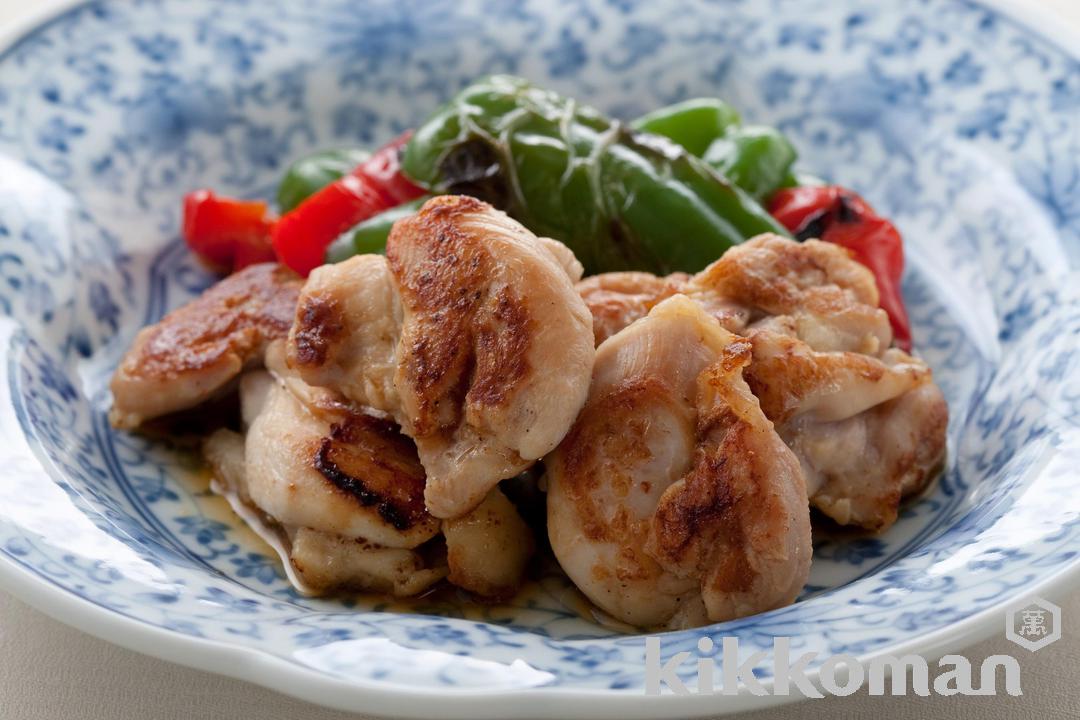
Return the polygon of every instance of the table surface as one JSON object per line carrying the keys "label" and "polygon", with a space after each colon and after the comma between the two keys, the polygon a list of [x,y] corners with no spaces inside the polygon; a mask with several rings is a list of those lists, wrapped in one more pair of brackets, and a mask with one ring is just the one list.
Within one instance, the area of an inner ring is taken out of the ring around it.
{"label": "table surface", "polygon": [[[363,717],[323,709],[250,684],[190,669],[125,650],[67,627],[0,591],[0,719],[5,720],[181,720],[220,718],[227,713],[232,720],[343,720]],[[739,719],[768,720],[783,718],[887,717],[891,720],[919,720],[930,717],[946,720],[1050,720],[1080,717],[1080,636],[1074,624],[1080,617],[1080,591],[1062,599],[1064,638],[1033,654],[997,636],[969,648],[948,648],[949,652],[962,652],[975,666],[990,654],[1014,654],[1020,662],[1023,693],[1021,697],[871,697],[863,691],[850,697],[803,701],[798,705],[740,715]],[[0,29],[57,0],[0,0]],[[1041,5],[1080,31],[1080,0],[1037,0]]]}

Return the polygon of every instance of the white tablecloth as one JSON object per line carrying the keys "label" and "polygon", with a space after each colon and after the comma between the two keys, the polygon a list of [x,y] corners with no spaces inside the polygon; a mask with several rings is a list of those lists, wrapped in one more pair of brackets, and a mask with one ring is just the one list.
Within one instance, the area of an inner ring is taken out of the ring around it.
{"label": "white tablecloth", "polygon": [[[0,591],[0,720],[191,720],[228,718],[234,720],[341,720],[360,716],[326,710],[247,683],[193,670],[124,650],[65,626]],[[766,720],[784,718],[831,719],[841,717],[899,720],[1051,720],[1080,717],[1080,636],[1075,629],[1080,621],[1080,591],[1063,602],[1064,639],[1033,654],[997,636],[970,648],[949,648],[950,652],[963,652],[975,666],[988,654],[1013,653],[1022,665],[1022,697],[870,697],[863,692],[850,697],[814,700],[739,717]],[[54,0],[0,0],[0,28]],[[1038,0],[1043,5],[1080,30],[1080,0]]]}

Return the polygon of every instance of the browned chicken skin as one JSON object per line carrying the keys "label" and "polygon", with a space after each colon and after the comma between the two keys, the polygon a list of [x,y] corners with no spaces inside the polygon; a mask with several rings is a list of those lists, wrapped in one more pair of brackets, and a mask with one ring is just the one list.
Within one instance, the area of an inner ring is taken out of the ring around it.
{"label": "browned chicken skin", "polygon": [[292,324],[302,279],[287,268],[273,264],[260,264],[245,269],[219,282],[190,303],[168,314],[159,322],[140,331],[115,373],[111,383],[114,403],[109,418],[117,428],[132,429],[151,419],[197,406],[216,395],[247,367],[260,364],[267,344],[272,340],[286,336]]}
{"label": "browned chicken skin", "polygon": [[451,583],[482,596],[498,597],[513,593],[520,581],[533,547],[532,533],[496,487],[476,510],[449,527],[430,516],[424,505],[425,474],[414,444],[391,419],[376,416],[325,390],[306,386],[283,365],[281,342],[272,345],[266,356],[272,372],[258,371],[244,375],[240,387],[246,425],[243,436],[228,430],[217,431],[205,444],[204,453],[228,492],[262,516],[256,522],[283,541],[283,561],[291,564],[306,591],[319,593],[341,587],[386,592],[399,596],[415,595],[448,575]]}
{"label": "browned chicken skin", "polygon": [[551,545],[563,569],[593,602],[621,621],[644,627],[697,625],[751,614],[791,603],[807,579],[812,551],[806,490],[798,461],[777,435],[741,376],[752,352],[749,341],[726,331],[686,296],[677,295],[658,304],[647,316],[605,341],[598,350],[589,400],[570,433],[544,461],[548,471],[548,528]]}
{"label": "browned chicken skin", "polygon": [[[901,498],[920,491],[935,476],[944,456],[947,407],[926,363],[890,346],[893,339],[886,314],[878,306],[878,293],[872,274],[838,246],[813,240],[801,243],[766,234],[729,250],[723,257],[676,288],[700,304],[727,329],[745,335],[753,344],[753,359],[744,376],[780,435],[801,460],[812,504],[837,522],[879,531],[894,523]],[[608,331],[617,331],[619,315],[610,308],[630,308],[622,318],[630,322],[642,311],[638,296],[668,281],[643,274],[633,284],[625,281],[631,274],[616,273],[616,282],[608,282],[603,275],[584,281],[610,288],[603,303],[587,303]],[[620,288],[629,296],[624,302],[615,297]]]}
{"label": "browned chicken skin", "polygon": [[595,344],[598,345],[634,321],[645,316],[659,302],[677,293],[690,276],[684,273],[674,273],[665,277],[659,277],[650,273],[629,271],[604,273],[588,277],[578,282],[574,287],[584,300],[592,315]]}
{"label": "browned chicken skin", "polygon": [[572,286],[578,268],[563,246],[538,238],[508,216],[475,199],[447,195],[428,201],[417,214],[396,224],[389,238],[386,257],[362,256],[314,271],[301,295],[289,348],[289,362],[308,383],[337,390],[352,400],[391,414],[416,442],[427,476],[426,503],[435,517],[455,518],[474,508],[500,480],[516,475],[552,449],[565,434],[585,399],[594,354],[590,314]]}

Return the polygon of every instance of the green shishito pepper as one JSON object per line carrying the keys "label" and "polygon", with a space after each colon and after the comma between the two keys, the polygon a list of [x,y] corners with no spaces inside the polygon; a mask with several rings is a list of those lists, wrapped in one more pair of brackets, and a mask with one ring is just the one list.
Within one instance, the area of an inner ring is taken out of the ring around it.
{"label": "green shishito pepper", "polygon": [[699,98],[661,108],[632,122],[634,128],[665,136],[694,155],[698,156],[756,199],[761,200],[794,181],[792,167],[797,157],[796,150],[783,134],[771,127],[754,125],[743,126],[736,111],[719,99]]}
{"label": "green shishito pepper", "polygon": [[713,142],[741,123],[740,115],[732,106],[721,100],[713,98],[696,98],[661,108],[630,122],[632,128],[664,136],[681,146],[693,155],[702,158]]}
{"label": "green shishito pepper", "polygon": [[356,148],[341,148],[321,151],[303,157],[293,163],[287,170],[278,187],[276,200],[282,214],[298,206],[304,199],[348,173],[370,157],[370,153],[365,150]]}
{"label": "green shishito pepper", "polygon": [[736,244],[761,232],[788,233],[752,199],[703,161],[663,137],[634,130],[586,106],[511,76],[494,76],[467,87],[416,130],[404,153],[403,170],[411,179],[432,192],[474,195],[504,210],[534,232],[564,241],[575,253],[588,273],[639,268],[660,273],[699,270]]}
{"label": "green shishito pepper", "polygon": [[326,250],[325,263],[337,263],[359,254],[384,253],[387,239],[394,223],[417,212],[420,208],[431,196],[427,195],[417,199],[388,209],[360,223],[337,238]]}
{"label": "green shishito pepper", "polygon": [[759,200],[766,198],[791,179],[790,171],[797,157],[794,147],[780,132],[771,127],[754,125],[734,128],[711,144],[702,157],[705,161],[719,170],[734,183]]}

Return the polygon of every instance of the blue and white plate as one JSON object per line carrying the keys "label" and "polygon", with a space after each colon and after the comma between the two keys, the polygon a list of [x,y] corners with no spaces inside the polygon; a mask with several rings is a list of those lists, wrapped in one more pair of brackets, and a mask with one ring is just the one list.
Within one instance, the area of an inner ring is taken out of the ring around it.
{"label": "blue and white plate", "polygon": [[[107,377],[137,329],[198,293],[213,279],[195,265],[177,235],[181,194],[200,185],[245,196],[268,196],[287,161],[316,147],[352,143],[375,145],[414,124],[470,79],[492,72],[519,73],[624,117],[693,95],[721,95],[742,108],[749,120],[778,125],[797,143],[805,170],[856,188],[901,227],[910,253],[905,288],[919,346],[950,402],[949,463],[944,477],[882,536],[821,541],[809,585],[797,605],[705,629],[713,637],[736,635],[744,657],[784,634],[798,653],[941,653],[1001,629],[1002,608],[1023,597],[1059,590],[1080,565],[1080,296],[1080,41],[1045,35],[991,5],[953,0],[691,1],[341,0],[118,0],[77,4],[15,36],[0,57],[0,572],[3,586],[55,616],[119,644],[334,706],[411,717],[515,717],[542,714],[624,718],[714,713],[748,706],[748,697],[643,695],[644,641],[597,625],[580,596],[553,572],[540,577],[510,606],[471,608],[452,595],[395,608],[370,598],[311,600],[292,592],[272,554],[207,489],[207,480],[189,451],[109,429]],[[696,648],[697,632],[664,635],[664,656]]]}

